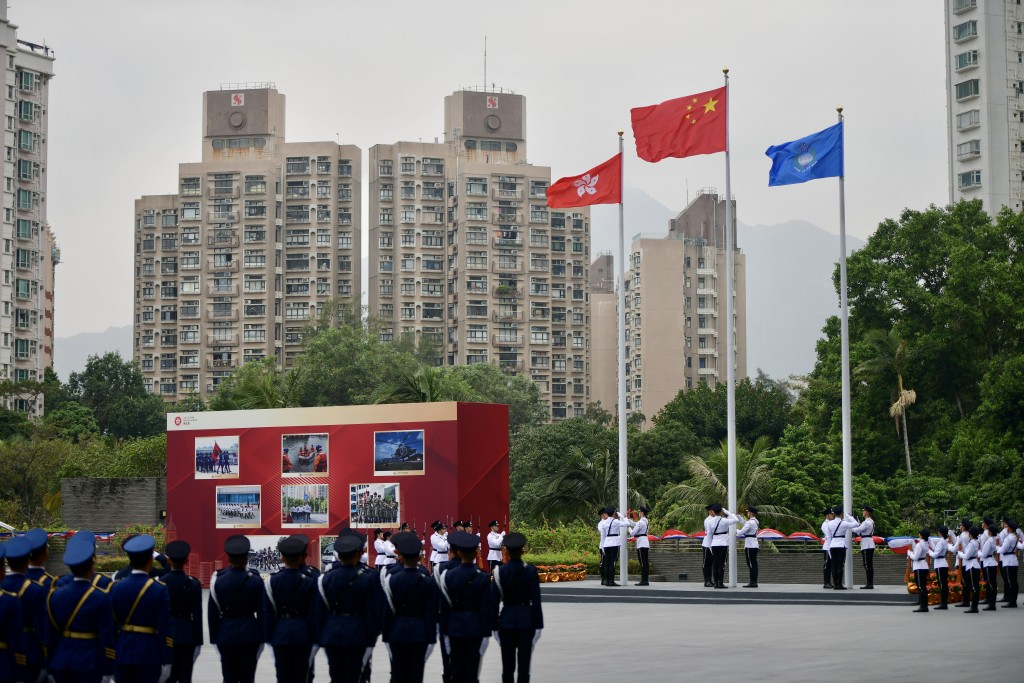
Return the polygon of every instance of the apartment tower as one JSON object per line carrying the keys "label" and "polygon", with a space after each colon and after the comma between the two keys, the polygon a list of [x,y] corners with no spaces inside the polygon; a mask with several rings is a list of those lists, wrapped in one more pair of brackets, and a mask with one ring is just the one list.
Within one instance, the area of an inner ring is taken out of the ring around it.
{"label": "apartment tower", "polygon": [[1024,89],[1024,10],[1018,0],[945,0],[948,139],[949,193],[951,203],[963,198],[981,198],[986,211],[993,214],[1005,206],[1020,212],[1024,195],[1024,149],[1023,145],[1024,111],[1021,100]]}
{"label": "apartment tower", "polygon": [[[45,368],[52,366],[54,331],[54,271],[61,258],[47,219],[47,188],[49,83],[53,76],[54,54],[48,47],[17,39],[17,27],[8,20],[6,0],[0,0],[0,43],[5,49],[4,201],[1,299],[3,309],[0,318],[0,362],[3,377],[16,382],[43,380]],[[44,409],[42,396],[14,396],[6,401],[8,407],[33,416],[40,416]]]}
{"label": "apartment tower", "polygon": [[441,364],[495,363],[508,372],[525,374],[538,384],[555,420],[582,415],[589,399],[589,323],[588,268],[590,252],[589,210],[549,211],[545,194],[551,180],[550,168],[527,163],[526,98],[510,92],[462,90],[445,97],[445,134],[443,142],[400,142],[374,145],[369,151],[369,312],[383,320],[381,335],[385,341],[408,336],[435,346]]}
{"label": "apartment tower", "polygon": [[361,149],[332,142],[287,142],[285,134],[285,97],[271,84],[230,84],[203,94],[203,133],[201,161],[179,164],[177,190],[172,194],[142,197],[135,202],[135,287],[134,354],[148,388],[171,402],[192,395],[209,396],[240,364],[273,356],[280,367],[290,367],[302,347],[303,332],[310,321],[359,304]]}

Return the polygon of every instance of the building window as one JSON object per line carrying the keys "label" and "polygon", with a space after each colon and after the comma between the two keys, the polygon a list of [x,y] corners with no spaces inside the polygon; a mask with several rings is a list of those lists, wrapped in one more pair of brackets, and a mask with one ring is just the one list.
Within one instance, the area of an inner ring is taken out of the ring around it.
{"label": "building window", "polygon": [[977,21],[971,20],[955,26],[952,29],[954,42],[959,42],[973,38],[977,36]]}
{"label": "building window", "polygon": [[958,144],[956,147],[957,160],[963,160],[977,157],[981,155],[981,145],[980,140],[972,140]]}
{"label": "building window", "polygon": [[[958,14],[976,7],[977,5],[977,0],[954,0],[953,6],[952,10],[954,14]],[[1017,0],[1017,4],[1020,4],[1020,0]]]}
{"label": "building window", "polygon": [[967,81],[962,82],[955,85],[955,97],[957,101],[975,97],[980,94],[980,79],[972,79]]}
{"label": "building window", "polygon": [[202,191],[199,184],[199,178],[181,178],[181,197],[198,197]]}
{"label": "building window", "polygon": [[393,175],[393,160],[380,160],[378,167],[378,174],[381,176],[385,176],[389,177]]}
{"label": "building window", "polygon": [[959,54],[954,57],[954,67],[957,72],[978,66],[978,50],[971,50]]}
{"label": "building window", "polygon": [[975,188],[981,186],[981,170],[974,170],[957,174],[958,184],[958,189],[962,190]]}

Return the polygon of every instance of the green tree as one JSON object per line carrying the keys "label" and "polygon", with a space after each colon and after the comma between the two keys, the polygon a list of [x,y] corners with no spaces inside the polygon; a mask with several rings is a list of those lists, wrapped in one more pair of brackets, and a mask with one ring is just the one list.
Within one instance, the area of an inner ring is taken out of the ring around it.
{"label": "green tree", "polygon": [[43,420],[43,425],[52,431],[56,437],[76,444],[82,439],[99,433],[99,427],[91,409],[74,401],[68,401],[61,404],[55,409],[47,411]]}
{"label": "green tree", "polygon": [[43,497],[59,490],[59,472],[61,465],[74,449],[68,442],[37,437],[26,439],[14,439],[0,444],[0,501],[13,501],[9,508],[17,510],[18,520],[5,519],[9,523],[23,525],[39,523],[47,524],[53,521],[53,517],[42,506]]}
{"label": "green tree", "polygon": [[373,403],[420,403],[467,400],[471,397],[471,391],[468,385],[455,374],[430,365],[421,364],[413,372],[405,371],[396,378],[394,385],[380,387],[373,395]]}
{"label": "green tree", "polygon": [[45,411],[55,410],[61,406],[61,404],[68,400],[65,387],[60,380],[51,365],[44,368],[44,378],[42,384],[44,399],[44,407]]}
{"label": "green tree", "polygon": [[893,328],[888,331],[870,330],[863,335],[862,340],[873,349],[874,355],[863,361],[853,370],[856,375],[866,378],[885,378],[894,374],[897,384],[893,402],[889,409],[889,415],[896,421],[896,431],[898,436],[902,433],[908,475],[912,474],[911,457],[906,417],[907,409],[917,401],[916,391],[904,387],[903,371],[908,357],[907,343]]}
{"label": "green tree", "polygon": [[497,365],[482,363],[448,367],[446,371],[469,387],[470,395],[464,401],[505,404],[509,406],[510,433],[514,435],[545,423],[550,416],[547,406],[543,400],[538,386],[529,377],[503,372]]}
{"label": "green tree", "polygon": [[0,440],[7,440],[18,437],[27,438],[32,435],[32,424],[25,415],[19,412],[13,411],[0,405]]}
{"label": "green tree", "polygon": [[152,435],[161,432],[165,428],[163,400],[146,391],[141,372],[133,362],[124,360],[115,352],[109,352],[101,356],[95,355],[89,357],[85,368],[81,373],[71,373],[66,389],[67,399],[75,401],[91,409],[101,432],[117,438]]}
{"label": "green tree", "polygon": [[[598,507],[617,504],[619,496],[618,467],[609,450],[586,456],[578,446],[571,446],[565,459],[549,472],[538,477],[542,492],[535,503],[531,514],[535,518],[553,518],[565,521],[594,519]],[[647,500],[633,487],[627,487],[627,500],[630,507],[646,504]],[[630,469],[628,481],[635,480],[636,472]]]}
{"label": "green tree", "polygon": [[271,356],[258,361],[246,363],[218,385],[217,393],[210,399],[209,406],[210,410],[240,410],[294,407],[298,405],[298,376],[295,371],[281,371],[277,369],[275,359]]}

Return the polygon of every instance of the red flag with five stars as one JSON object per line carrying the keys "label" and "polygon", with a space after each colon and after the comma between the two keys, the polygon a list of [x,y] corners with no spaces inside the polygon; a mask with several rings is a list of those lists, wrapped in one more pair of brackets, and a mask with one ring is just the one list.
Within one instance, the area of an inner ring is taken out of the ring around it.
{"label": "red flag with five stars", "polygon": [[621,202],[622,154],[617,155],[581,175],[562,178],[558,180],[549,187],[547,193],[547,203],[550,208],[563,208],[578,207],[597,204],[613,204]]}
{"label": "red flag with five stars", "polygon": [[635,108],[630,111],[638,157],[649,162],[656,162],[669,157],[679,158],[726,151],[726,110],[727,88],[723,88],[669,100],[657,105]]}

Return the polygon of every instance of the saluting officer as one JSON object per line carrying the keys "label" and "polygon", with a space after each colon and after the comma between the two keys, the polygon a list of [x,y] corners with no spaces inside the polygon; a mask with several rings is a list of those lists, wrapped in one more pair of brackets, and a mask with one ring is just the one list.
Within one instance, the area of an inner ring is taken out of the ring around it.
{"label": "saluting officer", "polygon": [[620,518],[614,506],[609,506],[606,510],[608,517],[602,521],[606,528],[604,536],[602,561],[604,568],[606,586],[620,586],[615,582],[616,568],[622,536],[620,536],[621,528],[633,526],[634,521]]}
{"label": "saluting officer", "polygon": [[702,573],[704,581],[704,587],[714,588],[713,574],[714,562],[711,546],[713,538],[712,534],[708,533],[708,522],[715,519],[715,515],[712,509],[712,504],[706,505],[707,516],[704,521],[704,536],[701,541],[702,555]]}
{"label": "saluting officer", "polygon": [[540,637],[544,626],[538,575],[535,566],[523,562],[522,557],[527,537],[518,533],[509,533],[504,540],[504,545],[509,554],[509,563],[495,569],[492,590],[492,628],[500,645],[502,661],[502,683],[514,683],[517,667],[519,683],[529,683],[532,651]]}
{"label": "saluting officer", "polygon": [[908,553],[908,557],[911,562],[915,580],[918,590],[918,607],[913,611],[928,613],[927,581],[929,572],[928,561],[930,529],[922,528],[919,534],[919,539],[914,540],[912,549]]}
{"label": "saluting officer", "polygon": [[638,507],[640,518],[630,532],[631,537],[635,539],[637,555],[641,571],[641,580],[634,585],[641,586],[648,586],[649,572],[649,524],[647,516],[649,508],[643,504]]}
{"label": "saluting officer", "polygon": [[823,560],[824,589],[830,589],[834,588],[832,581],[832,558],[829,550],[828,533],[828,525],[835,519],[833,509],[829,507],[824,510],[825,520],[821,525]]}
{"label": "saluting officer", "polygon": [[873,560],[875,545],[873,537],[875,532],[875,527],[873,519],[873,508],[868,505],[864,505],[862,509],[864,519],[857,527],[853,529],[853,535],[861,537],[860,545],[861,551],[861,555],[866,575],[866,584],[860,588],[864,589],[873,589],[873,579],[874,575]]}
{"label": "saluting officer", "polygon": [[161,579],[167,587],[171,608],[171,635],[174,645],[172,657],[171,675],[167,683],[191,683],[194,664],[199,655],[203,642],[202,605],[202,589],[199,580],[185,573],[184,569],[189,557],[191,548],[187,541],[177,540],[167,544],[165,551],[172,569]]}
{"label": "saluting officer", "polygon": [[379,577],[376,571],[358,562],[367,537],[357,532],[344,530],[334,543],[334,550],[340,561],[319,578],[315,614],[319,645],[325,650],[329,664],[331,682],[357,683],[362,679],[381,629],[382,607],[382,590]]}
{"label": "saluting officer", "polygon": [[[27,663],[26,650],[27,644],[23,627],[24,622],[20,602],[16,594],[0,589],[0,681],[26,681],[25,671]],[[0,544],[0,583],[5,579],[5,566],[4,561],[7,551],[7,544]]]}
{"label": "saluting officer", "polygon": [[438,563],[446,561],[449,559],[450,546],[448,541],[447,528],[440,520],[436,520],[431,526],[434,532],[430,539],[432,550],[430,558],[431,568],[435,567]]}
{"label": "saluting officer", "polygon": [[290,536],[281,542],[278,547],[284,567],[272,576],[267,584],[267,600],[265,606],[265,624],[267,639],[273,649],[278,683],[304,683],[308,680],[311,661],[315,655],[315,626],[313,620],[313,611],[317,590],[317,579],[301,570],[301,564],[308,546],[296,536]]}
{"label": "saluting officer", "polygon": [[724,573],[725,559],[728,552],[728,529],[730,525],[738,525],[741,519],[718,503],[714,503],[711,507],[714,516],[705,520],[705,529],[706,535],[711,537],[711,548],[714,562],[713,571],[714,588],[719,589],[727,588],[724,583]]}
{"label": "saluting officer", "polygon": [[387,647],[391,663],[391,680],[395,683],[422,683],[424,674],[424,666],[437,640],[437,620],[439,593],[437,585],[428,572],[419,562],[422,545],[418,537],[410,533],[399,533],[391,540],[402,563],[396,565],[399,569],[384,576],[382,582],[386,602],[383,618],[382,637]]}
{"label": "saluting officer", "polygon": [[250,545],[249,539],[242,535],[232,535],[225,541],[224,550],[228,557],[229,567],[217,571],[211,580],[207,613],[210,641],[220,652],[223,683],[250,683],[254,681],[258,661],[264,642],[263,614],[266,595],[263,582],[257,570],[247,568]]}
{"label": "saluting officer", "polygon": [[827,542],[828,551],[831,557],[832,581],[834,590],[846,590],[847,588],[844,584],[844,570],[848,546],[845,531],[858,527],[858,522],[850,515],[844,512],[842,506],[835,506],[833,510],[834,519],[830,520],[823,528]]}
{"label": "saluting officer", "polygon": [[115,662],[115,630],[110,595],[91,584],[95,560],[95,539],[88,535],[78,533],[67,543],[63,559],[74,577],[72,582],[49,593],[46,602],[48,616],[45,631],[46,646],[49,657],[48,670],[55,683],[110,683],[114,680]]}
{"label": "saluting officer", "polygon": [[479,542],[478,537],[462,532],[451,534],[450,541],[462,561],[441,573],[439,585],[443,598],[441,604],[439,626],[443,638],[442,647],[446,647],[450,660],[452,683],[473,683],[478,680],[481,659],[491,632],[491,600],[489,575],[478,568],[474,561]]}
{"label": "saluting officer", "polygon": [[1019,527],[1016,521],[1009,519],[1005,520],[1007,534],[1004,539],[1000,550],[1003,564],[1006,570],[1005,589],[1006,603],[1003,608],[1018,608],[1019,583],[1019,564],[1017,556],[1017,552],[1019,545],[1017,533]]}
{"label": "saluting officer", "polygon": [[487,536],[488,552],[487,558],[490,570],[502,564],[502,546],[504,537],[507,532],[497,532],[500,527],[498,520],[493,520],[489,522],[489,532]]}
{"label": "saluting officer", "polygon": [[170,675],[173,649],[173,641],[170,630],[170,603],[166,585],[149,576],[154,560],[155,537],[148,534],[139,534],[124,545],[132,568],[131,575],[111,586],[110,593],[113,613],[118,634],[116,645],[116,678],[119,683],[163,683]]}
{"label": "saluting officer", "polygon": [[742,587],[749,588],[757,588],[759,571],[758,563],[759,543],[757,536],[759,528],[759,521],[756,516],[759,510],[753,506],[747,506],[747,520],[737,534],[737,538],[742,538],[744,545],[744,553],[750,577],[749,583]]}
{"label": "saluting officer", "polygon": [[947,538],[950,530],[944,525],[939,527],[937,536],[929,541],[930,548],[928,553],[931,558],[940,592],[940,605],[935,609],[940,610],[947,610],[949,589],[948,576],[948,563],[947,556],[949,549]]}
{"label": "saluting officer", "polygon": [[28,531],[24,536],[31,544],[28,567],[25,573],[28,578],[44,588],[49,593],[56,578],[45,570],[45,566],[49,558],[48,535],[46,531],[37,527]]}
{"label": "saluting officer", "polygon": [[10,567],[2,583],[2,589],[16,596],[20,603],[22,619],[22,630],[25,636],[26,650],[25,680],[33,683],[41,678],[41,674],[45,671],[45,662],[43,650],[43,635],[45,630],[47,590],[27,577],[26,572],[28,566],[31,543],[23,536],[14,536],[6,545],[7,562]]}

